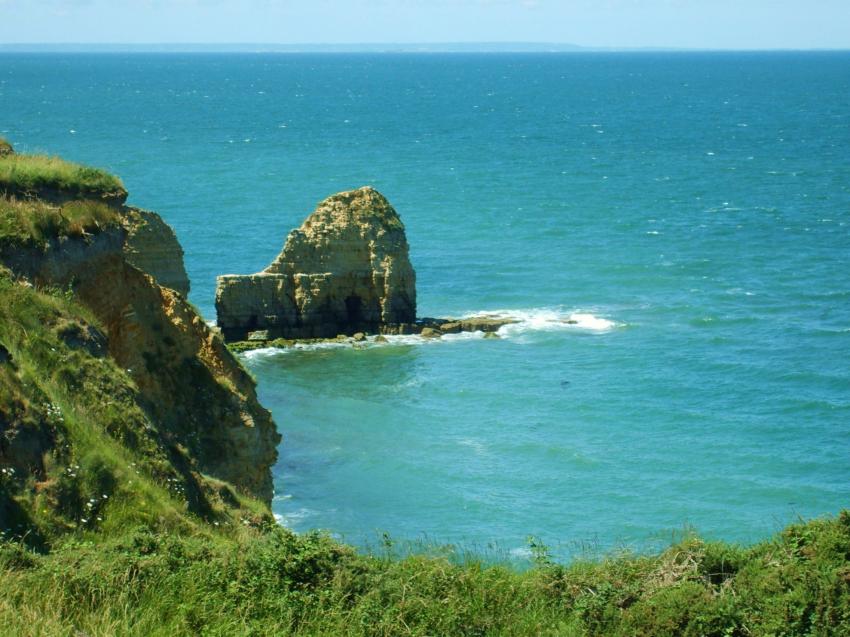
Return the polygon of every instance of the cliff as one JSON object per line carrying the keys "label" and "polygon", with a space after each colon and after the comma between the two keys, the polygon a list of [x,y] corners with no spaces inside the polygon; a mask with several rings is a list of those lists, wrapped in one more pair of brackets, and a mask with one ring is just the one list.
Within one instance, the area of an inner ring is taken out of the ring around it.
{"label": "cliff", "polygon": [[[0,176],[6,175],[6,192],[26,193],[26,198],[0,197],[0,454],[0,466],[13,477],[0,484],[0,528],[7,528],[11,519],[26,520],[32,536],[53,534],[67,528],[101,526],[130,520],[174,517],[181,509],[204,518],[227,519],[231,512],[247,506],[240,493],[270,502],[272,491],[271,471],[279,438],[269,412],[258,404],[253,380],[182,296],[188,290],[181,250],[173,233],[157,215],[125,207],[122,203],[73,184],[66,188],[54,178],[43,201],[31,184],[25,188],[9,183],[8,157],[25,168],[26,156],[0,157]],[[82,191],[91,194],[93,199],[74,197]]]}
{"label": "cliff", "polygon": [[20,201],[35,201],[60,207],[76,202],[85,201],[102,203],[119,211],[121,224],[125,227],[124,248],[128,262],[154,277],[158,283],[187,296],[189,291],[189,282],[183,262],[183,251],[173,231],[158,214],[124,205],[128,194],[120,180],[102,170],[77,165],[56,157],[32,155],[17,155],[9,143],[0,138],[0,196]]}
{"label": "cliff", "polygon": [[290,233],[280,254],[263,272],[251,275],[226,275],[218,277],[216,296],[218,324],[227,338],[243,338],[249,331],[266,330],[272,335],[288,338],[319,338],[360,331],[376,332],[388,326],[415,322],[416,312],[415,273],[409,261],[409,250],[403,225],[396,211],[382,195],[372,188],[365,188],[339,193],[324,200],[299,228]]}
{"label": "cliff", "polygon": [[159,284],[172,289],[187,297],[190,289],[190,283],[183,262],[183,250],[172,228],[164,222],[157,213],[130,207],[126,207],[122,216],[123,224],[127,231],[124,247],[125,255],[129,263],[154,277]]}

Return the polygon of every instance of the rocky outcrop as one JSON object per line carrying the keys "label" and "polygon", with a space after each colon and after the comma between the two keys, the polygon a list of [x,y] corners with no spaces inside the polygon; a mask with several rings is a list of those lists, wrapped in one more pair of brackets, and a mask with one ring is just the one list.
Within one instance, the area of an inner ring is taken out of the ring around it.
{"label": "rocky outcrop", "polygon": [[34,250],[6,261],[7,266],[39,287],[48,286],[73,290],[76,298],[92,312],[103,326],[109,354],[121,368],[127,370],[139,390],[143,408],[155,423],[194,457],[201,472],[233,484],[269,502],[273,489],[270,470],[276,459],[279,435],[269,413],[258,403],[253,381],[218,337],[180,294],[156,283],[152,277],[126,261],[123,250],[124,232],[120,228],[86,239],[69,239],[57,243],[44,252]]}
{"label": "rocky outcrop", "polygon": [[368,187],[333,195],[322,202],[300,227],[289,234],[282,252],[264,272],[251,275],[226,275],[218,277],[216,296],[218,324],[227,338],[239,339],[256,330],[267,330],[270,337],[301,338],[328,338],[342,333],[377,332],[394,325],[415,323],[416,310],[415,274],[409,260],[409,250],[403,225],[396,211],[380,193]]}
{"label": "rocky outcrop", "polygon": [[183,250],[173,230],[157,213],[125,206],[122,216],[123,224],[127,230],[124,248],[125,257],[133,265],[154,277],[158,284],[175,290],[185,297],[189,294],[190,285],[183,261]]}
{"label": "rocky outcrop", "polygon": [[0,157],[6,156],[14,154],[14,150],[12,145],[4,139],[0,138]]}
{"label": "rocky outcrop", "polygon": [[[258,403],[254,382],[222,342],[178,291],[159,285],[153,276],[136,266],[146,263],[144,254],[132,264],[126,254],[128,232],[122,220],[91,235],[51,238],[46,248],[39,247],[0,250],[0,262],[23,284],[68,292],[96,318],[101,333],[92,332],[88,327],[69,324],[56,327],[57,335],[68,347],[82,349],[91,357],[107,356],[131,377],[138,399],[138,404],[167,445],[190,458],[195,471],[230,483],[270,503],[273,491],[271,468],[277,457],[278,434],[270,413]],[[28,437],[16,433],[22,449],[28,449],[41,432]],[[168,227],[156,217],[160,229]]]}

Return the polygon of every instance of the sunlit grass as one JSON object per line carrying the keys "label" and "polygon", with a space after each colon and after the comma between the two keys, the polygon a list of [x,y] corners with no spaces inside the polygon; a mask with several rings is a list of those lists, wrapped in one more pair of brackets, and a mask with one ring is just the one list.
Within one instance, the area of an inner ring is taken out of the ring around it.
{"label": "sunlit grass", "polygon": [[15,194],[32,193],[47,189],[66,192],[81,196],[101,197],[126,192],[120,179],[103,170],[84,166],[55,157],[44,155],[0,154],[0,194],[4,191]]}
{"label": "sunlit grass", "polygon": [[516,635],[663,635],[667,636],[846,635],[850,629],[850,587],[847,562],[850,549],[850,515],[843,513],[838,518],[794,525],[772,539],[750,548],[689,538],[653,556],[619,556],[563,565],[543,561],[527,571],[469,562],[459,566],[441,558],[413,556],[397,559],[362,555],[320,533],[297,535],[279,527],[246,531],[236,538],[213,534],[151,532],[142,528],[92,541],[69,540],[57,545],[50,555],[33,554],[15,543],[0,543],[0,623],[10,635],[155,635]]}
{"label": "sunlit grass", "polygon": [[0,247],[45,247],[50,240],[65,237],[74,237],[78,238],[98,233],[106,229],[121,225],[118,213],[106,204],[94,201],[71,201],[60,207],[54,206],[38,201],[27,201],[0,198]]}

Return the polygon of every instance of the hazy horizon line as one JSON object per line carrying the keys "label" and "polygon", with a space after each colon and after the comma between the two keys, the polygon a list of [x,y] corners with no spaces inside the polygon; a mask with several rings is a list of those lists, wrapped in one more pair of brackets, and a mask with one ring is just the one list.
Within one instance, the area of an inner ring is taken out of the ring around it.
{"label": "hazy horizon line", "polygon": [[470,41],[466,42],[430,42],[318,43],[212,42],[159,42],[137,43],[103,42],[36,42],[0,43],[0,52],[181,52],[310,53],[356,53],[360,52],[379,53],[524,53],[639,52],[839,52],[850,51],[850,47],[809,47],[805,48],[793,47],[748,48],[722,47],[622,46],[587,46],[567,43],[511,41]]}

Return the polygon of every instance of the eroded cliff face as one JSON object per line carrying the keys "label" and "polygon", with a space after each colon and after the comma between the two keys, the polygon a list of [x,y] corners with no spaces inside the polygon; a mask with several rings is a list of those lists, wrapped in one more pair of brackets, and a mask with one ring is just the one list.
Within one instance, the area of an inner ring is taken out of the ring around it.
{"label": "eroded cliff face", "polygon": [[15,269],[38,286],[50,285],[72,290],[76,297],[93,312],[104,327],[109,355],[132,377],[139,389],[143,408],[161,428],[187,449],[201,472],[231,483],[270,503],[273,490],[270,470],[276,459],[279,435],[268,411],[259,404],[252,380],[218,337],[180,294],[171,289],[157,284],[154,278],[127,262],[123,253],[124,231],[111,231],[87,241],[67,240],[40,255],[34,254],[19,261]]}
{"label": "eroded cliff face", "polygon": [[189,295],[190,285],[183,261],[183,250],[173,230],[157,213],[132,207],[124,207],[122,216],[127,233],[124,249],[125,255],[131,264],[154,277],[159,284],[176,291],[185,297]]}
{"label": "eroded cliff face", "polygon": [[403,225],[397,213],[383,195],[368,186],[334,195],[323,201],[298,229],[291,231],[280,255],[262,272],[251,275],[226,275],[218,277],[216,297],[218,324],[228,338],[242,338],[250,331],[267,330],[273,335],[294,338],[328,337],[359,331],[376,332],[388,326],[415,322],[416,312],[415,273],[409,261],[409,249]]}
{"label": "eroded cliff face", "polygon": [[[138,391],[138,403],[161,435],[190,459],[194,470],[232,484],[269,503],[273,492],[271,471],[280,437],[268,411],[259,404],[252,379],[180,293],[189,287],[170,277],[175,271],[164,266],[182,254],[172,232],[156,215],[133,210],[130,223],[121,215],[118,223],[97,233],[52,239],[47,246],[0,251],[0,265],[8,267],[19,281],[39,289],[58,289],[86,307],[96,318],[104,337],[100,347],[130,376]],[[155,244],[158,236],[173,242],[168,250],[146,254],[145,243]],[[160,285],[154,277],[137,266],[148,264],[171,286]],[[141,220],[150,225],[134,237],[126,229]]]}

